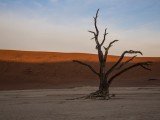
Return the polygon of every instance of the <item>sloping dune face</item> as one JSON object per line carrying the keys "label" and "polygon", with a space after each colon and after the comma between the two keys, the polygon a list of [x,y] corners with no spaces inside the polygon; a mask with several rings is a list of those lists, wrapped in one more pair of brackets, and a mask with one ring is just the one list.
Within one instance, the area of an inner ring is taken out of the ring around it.
{"label": "sloping dune face", "polygon": [[[94,74],[86,67],[72,62],[72,60],[80,60],[92,65],[98,72],[99,68],[98,59],[97,55],[92,54],[74,53],[67,53],[45,52],[32,52],[22,51],[4,50],[0,50],[0,90],[19,89],[31,89],[54,88],[74,87],[81,86],[98,86],[99,82],[98,77]],[[153,63],[151,67],[152,71],[147,71],[139,67],[129,71],[116,79],[113,83],[113,86],[160,86],[160,58],[143,57],[141,58],[137,58],[132,62],[128,65],[134,64],[135,62],[148,61],[152,61]],[[118,60],[119,56],[108,56],[107,70],[109,68]],[[128,57],[125,57],[124,60],[128,59]]]}

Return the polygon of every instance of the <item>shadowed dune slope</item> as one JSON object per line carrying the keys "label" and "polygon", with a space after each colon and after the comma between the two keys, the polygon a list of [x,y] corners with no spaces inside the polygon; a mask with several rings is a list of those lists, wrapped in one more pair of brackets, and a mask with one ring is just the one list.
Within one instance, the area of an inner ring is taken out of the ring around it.
{"label": "shadowed dune slope", "polygon": [[[90,71],[89,69],[84,66],[72,62],[72,60],[79,60],[84,61],[89,64],[93,66],[98,71],[98,60],[97,55],[92,54],[74,53],[68,53],[46,52],[34,52],[22,51],[4,50],[0,50],[0,90],[24,89],[43,89],[50,88],[65,88],[81,86],[98,86],[99,81],[97,76]],[[134,64],[135,62],[146,61],[153,61],[153,65],[151,67],[152,71],[147,71],[139,67],[131,70],[119,77],[113,82],[113,86],[160,86],[160,57],[155,58],[151,57],[139,57],[129,64],[128,65]],[[119,57],[117,56],[108,56],[108,67],[111,67]],[[129,59],[126,56],[124,60]]]}

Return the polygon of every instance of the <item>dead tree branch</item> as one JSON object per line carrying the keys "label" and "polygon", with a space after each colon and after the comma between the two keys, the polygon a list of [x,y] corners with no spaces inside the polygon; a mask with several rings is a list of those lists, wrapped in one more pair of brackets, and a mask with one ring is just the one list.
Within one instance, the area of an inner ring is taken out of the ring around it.
{"label": "dead tree branch", "polygon": [[123,59],[125,55],[125,54],[129,53],[127,54],[135,54],[139,53],[139,54],[143,55],[142,52],[138,51],[128,50],[130,51],[124,51],[119,59],[108,71],[105,76],[105,77],[109,75],[120,63]]}
{"label": "dead tree branch", "polygon": [[126,68],[122,70],[116,74],[111,77],[108,81],[109,86],[110,85],[114,79],[123,73],[131,69],[139,66],[147,70],[150,70],[151,72],[151,69],[147,67],[153,62],[149,61],[147,62],[143,62],[137,63]]}
{"label": "dead tree branch", "polygon": [[115,40],[111,42],[110,43],[107,48],[105,46],[104,48],[105,50],[104,59],[105,63],[107,58],[108,52],[113,43],[118,41],[119,40]]}
{"label": "dead tree branch", "polygon": [[96,35],[98,36],[99,35],[99,31],[97,25],[97,21],[99,9],[98,9],[96,13],[96,17],[92,17],[94,18],[94,23],[96,31]]}
{"label": "dead tree branch", "polygon": [[92,72],[99,76],[99,73],[94,70],[93,67],[87,64],[77,60],[73,60],[73,62],[75,62],[88,67]]}
{"label": "dead tree branch", "polygon": [[98,9],[96,13],[96,16],[92,18],[94,18],[94,24],[96,32],[90,31],[91,30],[87,31],[94,34],[94,36],[95,37],[91,38],[92,39],[90,40],[95,39],[96,45],[96,49],[100,50],[101,45],[100,45],[98,40],[99,32],[97,25],[97,21],[99,9]]}
{"label": "dead tree branch", "polygon": [[103,45],[106,39],[106,35],[109,33],[106,33],[107,29],[106,27],[104,34],[104,37],[101,44],[99,45],[102,46]]}
{"label": "dead tree branch", "polygon": [[92,31],[87,31],[94,34],[95,37],[96,35],[96,33]]}
{"label": "dead tree branch", "polygon": [[106,50],[108,54],[108,50],[110,49],[110,47],[114,46],[112,45],[115,41],[116,42],[119,40],[115,40],[111,42],[110,43],[107,48],[105,47],[104,46],[105,52]]}
{"label": "dead tree branch", "polygon": [[136,55],[132,57],[126,61],[120,64],[116,69],[120,69],[125,65],[134,59],[137,55]]}

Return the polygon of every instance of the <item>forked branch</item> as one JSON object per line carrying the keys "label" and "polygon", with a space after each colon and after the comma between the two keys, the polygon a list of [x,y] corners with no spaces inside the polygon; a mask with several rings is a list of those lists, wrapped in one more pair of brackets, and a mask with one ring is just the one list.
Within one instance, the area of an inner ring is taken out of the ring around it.
{"label": "forked branch", "polygon": [[74,60],[72,61],[78,63],[87,67],[94,73],[99,76],[99,73],[94,70],[93,67],[83,62],[76,60]]}
{"label": "forked branch", "polygon": [[105,63],[107,58],[108,52],[113,43],[118,41],[119,40],[115,40],[111,42],[110,43],[107,48],[105,47],[104,46],[105,52],[104,57],[104,61]]}
{"label": "forked branch", "polygon": [[110,43],[107,48],[105,47],[104,46],[105,52],[106,50],[108,54],[108,51],[110,48],[111,47],[114,45],[111,45],[119,40],[115,40],[111,42]]}
{"label": "forked branch", "polygon": [[125,54],[129,53],[127,54],[135,54],[139,53],[139,54],[143,55],[142,52],[138,51],[128,50],[130,51],[124,51],[117,62],[109,69],[105,76],[105,77],[109,75],[121,62],[123,59],[125,55]]}
{"label": "forked branch", "polygon": [[109,33],[106,33],[107,29],[106,27],[104,34],[102,42],[100,45],[101,47],[103,45],[106,39],[106,35]]}
{"label": "forked branch", "polygon": [[132,57],[126,61],[120,64],[116,69],[120,69],[125,65],[134,59],[137,55],[136,55]]}
{"label": "forked branch", "polygon": [[96,45],[96,49],[100,48],[101,45],[100,45],[98,40],[99,32],[97,25],[97,21],[99,9],[98,9],[96,13],[96,16],[92,18],[94,18],[94,24],[96,32],[90,31],[91,30],[87,31],[95,35],[93,36],[95,37],[90,38],[92,39],[90,40],[95,39]]}
{"label": "forked branch", "polygon": [[137,63],[126,68],[122,70],[114,75],[109,79],[108,84],[110,85],[114,79],[123,73],[131,69],[139,66],[147,70],[150,70],[151,72],[151,69],[147,67],[153,62],[149,61],[147,62],[143,62]]}

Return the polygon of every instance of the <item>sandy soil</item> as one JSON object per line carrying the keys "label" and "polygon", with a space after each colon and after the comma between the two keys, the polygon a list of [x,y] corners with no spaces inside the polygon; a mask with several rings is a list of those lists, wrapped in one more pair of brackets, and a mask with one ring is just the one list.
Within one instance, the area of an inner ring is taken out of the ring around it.
{"label": "sandy soil", "polygon": [[96,87],[78,87],[80,88],[66,89],[57,89],[35,90],[25,90],[3,91],[0,92],[0,120],[160,120],[160,87],[112,87],[110,91],[117,95],[110,100],[66,100],[68,99],[85,95],[96,90]]}
{"label": "sandy soil", "polygon": [[[62,88],[70,88],[84,86],[97,86],[99,83],[98,77],[94,74],[86,67],[72,62],[72,60],[80,60],[92,65],[94,69],[99,70],[98,63],[98,59],[97,55],[92,54],[72,53],[66,53],[44,52],[32,52],[22,51],[4,50],[0,50],[0,90],[6,90],[39,89]],[[118,78],[114,81],[112,86],[124,87],[134,87],[138,86],[141,87],[156,86],[160,86],[160,57],[155,58],[149,57],[140,57],[142,58],[137,58],[131,63],[129,65],[136,63],[134,62],[147,61],[153,61],[153,65],[151,67],[152,71],[147,71],[139,67],[129,71]],[[116,56],[108,56],[108,62],[107,67],[111,67],[115,62],[119,58]],[[125,57],[125,60],[129,58]]]}
{"label": "sandy soil", "polygon": [[[131,63],[129,65],[142,61],[153,61],[154,63],[151,67],[152,71],[151,72],[144,70],[141,68],[137,68],[130,71],[116,79],[113,84],[110,91],[116,95],[113,99],[100,101],[101,100],[69,100],[69,99],[78,97],[83,96],[95,91],[97,88],[93,86],[97,86],[99,81],[97,77],[90,71],[85,67],[76,63],[73,63],[72,60],[79,60],[84,61],[91,65],[98,70],[98,60],[96,55],[91,54],[69,53],[34,52],[16,51],[4,50],[0,50],[0,120],[160,120],[160,58],[153,58],[149,57],[137,58]],[[108,62],[107,66],[110,67],[113,65],[118,58],[117,56],[108,56]],[[90,86],[92,87],[81,87],[83,86]],[[128,60],[128,57],[124,58]]]}

